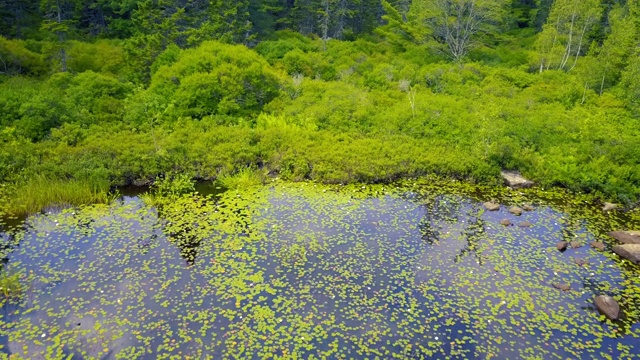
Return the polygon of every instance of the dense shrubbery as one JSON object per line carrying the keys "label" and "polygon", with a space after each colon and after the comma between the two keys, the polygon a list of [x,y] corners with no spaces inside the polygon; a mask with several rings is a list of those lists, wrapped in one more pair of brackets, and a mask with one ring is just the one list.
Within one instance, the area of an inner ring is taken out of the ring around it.
{"label": "dense shrubbery", "polygon": [[[639,61],[627,51],[603,54],[613,39],[585,56],[577,56],[575,70],[540,68],[539,36],[532,27],[487,36],[480,45],[471,48],[465,61],[451,63],[441,47],[415,40],[416,30],[392,21],[378,32],[387,38],[367,34],[351,41],[318,38],[288,30],[271,33],[253,49],[208,40],[188,49],[178,34],[173,45],[158,29],[123,40],[68,41],[63,45],[48,41],[0,39],[0,109],[0,180],[15,192],[17,199],[47,183],[73,181],[67,190],[74,203],[84,194],[94,195],[112,185],[152,181],[160,174],[182,172],[198,178],[231,178],[236,173],[248,184],[265,173],[294,180],[311,179],[328,182],[380,182],[402,177],[434,173],[473,181],[498,183],[500,169],[517,169],[543,186],[561,186],[634,203],[640,195],[640,130],[638,96]],[[621,65],[615,71],[597,66],[607,55]],[[67,72],[58,72],[61,53],[65,55]],[[11,205],[17,208],[37,208],[37,205]],[[608,39],[626,29],[613,29]],[[142,42],[144,36],[159,40],[155,42]],[[59,199],[51,193],[40,199]],[[594,85],[595,77],[607,80]],[[629,27],[629,21],[614,21]],[[626,14],[616,10],[617,19]]]}

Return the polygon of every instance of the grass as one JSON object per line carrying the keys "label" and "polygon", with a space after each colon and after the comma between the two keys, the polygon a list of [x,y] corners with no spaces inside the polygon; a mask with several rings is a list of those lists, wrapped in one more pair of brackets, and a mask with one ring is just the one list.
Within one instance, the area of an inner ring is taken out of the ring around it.
{"label": "grass", "polygon": [[95,203],[108,203],[113,199],[113,195],[109,195],[109,183],[105,181],[79,180],[70,180],[52,179],[44,177],[34,177],[24,184],[19,186],[12,186],[9,192],[13,192],[12,196],[7,196],[2,206],[4,211],[9,214],[18,215],[35,213],[51,206],[76,206]]}
{"label": "grass", "polygon": [[264,184],[267,176],[264,172],[260,170],[248,167],[243,169],[232,175],[223,175],[218,178],[217,182],[224,187],[228,189],[244,189]]}

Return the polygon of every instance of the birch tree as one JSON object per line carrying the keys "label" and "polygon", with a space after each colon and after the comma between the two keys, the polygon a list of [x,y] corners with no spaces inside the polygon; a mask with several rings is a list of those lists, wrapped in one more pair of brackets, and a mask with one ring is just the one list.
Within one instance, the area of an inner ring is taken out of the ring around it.
{"label": "birch tree", "polygon": [[580,55],[588,48],[587,34],[600,18],[602,10],[600,4],[601,0],[555,0],[546,23],[536,43],[538,54],[539,72],[553,68],[568,71],[574,68]]}
{"label": "birch tree", "polygon": [[478,35],[487,31],[492,27],[500,22],[504,16],[506,5],[510,2],[503,0],[414,0],[408,15],[409,21],[412,18],[417,19],[432,30],[433,38],[439,43],[444,45],[447,53],[456,61],[462,60],[477,40]]}

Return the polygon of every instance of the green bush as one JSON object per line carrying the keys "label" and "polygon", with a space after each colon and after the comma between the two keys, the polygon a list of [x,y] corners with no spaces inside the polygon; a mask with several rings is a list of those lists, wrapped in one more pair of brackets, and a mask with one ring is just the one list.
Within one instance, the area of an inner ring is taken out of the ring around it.
{"label": "green bush", "polygon": [[205,42],[197,48],[182,51],[174,64],[164,67],[154,75],[148,92],[159,96],[164,103],[160,107],[172,105],[168,115],[176,117],[187,117],[199,118],[215,114],[243,116],[257,115],[261,109],[279,94],[281,85],[279,76],[266,61],[244,46],[228,45],[215,42]]}
{"label": "green bush", "polygon": [[19,40],[10,40],[0,36],[0,74],[17,74],[34,75],[39,76],[47,73],[49,69],[41,55],[27,49],[24,42]]}

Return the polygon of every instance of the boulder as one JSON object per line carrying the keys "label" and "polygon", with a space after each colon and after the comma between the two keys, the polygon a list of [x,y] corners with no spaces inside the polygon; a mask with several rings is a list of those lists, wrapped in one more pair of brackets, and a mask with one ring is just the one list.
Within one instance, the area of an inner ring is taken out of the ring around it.
{"label": "boulder", "polygon": [[615,210],[618,206],[617,204],[606,202],[604,202],[603,207],[603,211],[610,211]]}
{"label": "boulder", "polygon": [[608,234],[620,242],[626,244],[640,244],[640,231],[612,231],[614,232],[609,232]]}
{"label": "boulder", "polygon": [[564,291],[569,291],[571,288],[569,284],[561,283],[553,283],[552,286],[557,289]]}
{"label": "boulder", "polygon": [[574,262],[577,263],[575,264],[579,266],[583,266],[588,263],[587,262],[587,261],[581,258],[578,258],[574,257]]}
{"label": "boulder", "polygon": [[509,208],[509,212],[514,215],[519,216],[522,214],[523,210],[520,208],[516,206],[513,206]]}
{"label": "boulder", "polygon": [[484,206],[486,210],[491,211],[496,211],[500,209],[500,204],[492,202],[486,202],[482,205]]}
{"label": "boulder", "polygon": [[532,181],[525,179],[519,172],[513,171],[502,171],[501,174],[503,178],[506,185],[512,188],[528,188],[534,185]]}
{"label": "boulder", "polygon": [[569,243],[565,241],[561,241],[557,243],[556,246],[559,251],[564,251],[567,247]]}
{"label": "boulder", "polygon": [[523,210],[528,211],[533,211],[535,209],[532,205],[528,204],[526,204],[522,206]]}
{"label": "boulder", "polygon": [[591,247],[597,249],[601,251],[604,251],[605,249],[605,244],[603,242],[595,241],[593,242],[591,242],[590,245]]}
{"label": "boulder", "polygon": [[619,314],[620,310],[619,305],[616,300],[609,296],[604,295],[600,295],[595,298],[595,303],[597,310],[608,318],[612,320],[618,319]]}
{"label": "boulder", "polygon": [[509,226],[511,225],[511,221],[508,219],[504,219],[500,221],[500,224],[504,226]]}
{"label": "boulder", "polygon": [[576,241],[571,241],[570,243],[571,247],[575,249],[575,248],[579,248],[582,247],[582,244]]}
{"label": "boulder", "polygon": [[623,245],[617,245],[613,247],[613,251],[620,256],[630,261],[635,264],[640,264],[640,244],[625,244]]}
{"label": "boulder", "polygon": [[533,226],[533,224],[531,222],[527,221],[523,221],[518,224],[519,227],[525,228]]}

